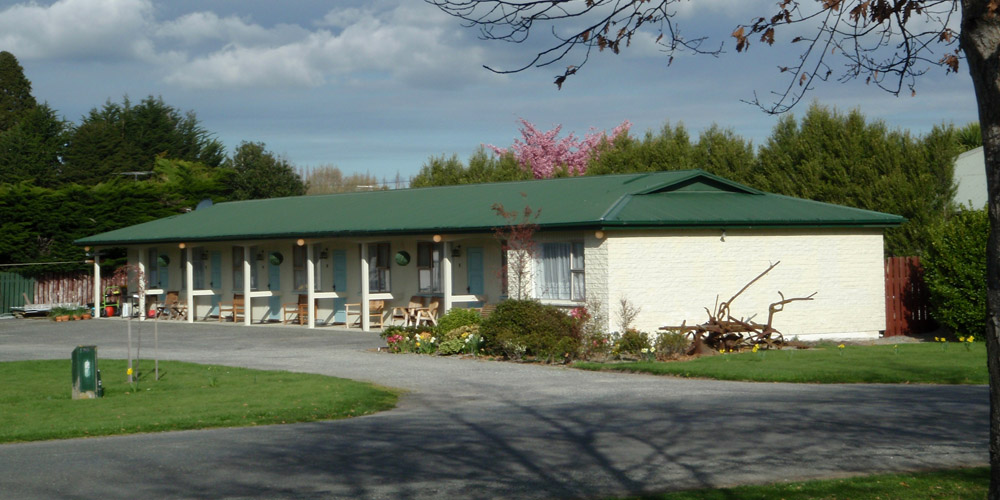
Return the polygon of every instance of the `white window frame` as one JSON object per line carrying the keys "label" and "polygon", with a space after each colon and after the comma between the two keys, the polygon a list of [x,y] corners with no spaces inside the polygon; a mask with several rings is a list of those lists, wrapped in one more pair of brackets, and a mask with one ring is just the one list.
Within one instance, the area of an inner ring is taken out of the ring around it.
{"label": "white window frame", "polygon": [[[586,301],[584,245],[581,240],[563,240],[557,241],[540,242],[535,261],[535,270],[533,277],[535,284],[535,293],[537,298],[548,301],[561,301],[582,302]],[[564,295],[561,291],[561,287],[546,282],[546,267],[553,265],[568,266],[562,268],[562,274],[568,274],[568,288]],[[558,264],[545,258],[547,248],[551,248],[558,245],[568,247],[569,257],[565,264]]]}

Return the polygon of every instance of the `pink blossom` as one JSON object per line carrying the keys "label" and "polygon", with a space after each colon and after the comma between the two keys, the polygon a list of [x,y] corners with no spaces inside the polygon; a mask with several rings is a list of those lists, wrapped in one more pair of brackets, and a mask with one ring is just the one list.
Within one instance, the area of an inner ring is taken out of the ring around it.
{"label": "pink blossom", "polygon": [[510,148],[501,148],[491,145],[486,146],[500,156],[511,151],[518,160],[522,168],[531,170],[536,178],[550,178],[563,167],[571,175],[581,175],[585,173],[588,163],[592,156],[596,158],[600,153],[598,147],[604,140],[613,141],[622,135],[626,135],[631,125],[627,120],[612,130],[610,139],[605,132],[593,129],[580,141],[571,133],[561,139],[556,139],[563,126],[559,125],[549,131],[543,132],[523,118],[519,120],[522,125],[520,130],[523,140],[516,139]]}

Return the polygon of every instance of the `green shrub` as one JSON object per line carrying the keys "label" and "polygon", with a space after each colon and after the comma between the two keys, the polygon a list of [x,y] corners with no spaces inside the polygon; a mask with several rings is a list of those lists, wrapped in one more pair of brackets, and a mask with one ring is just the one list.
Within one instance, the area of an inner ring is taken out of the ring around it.
{"label": "green shrub", "polygon": [[671,359],[686,353],[690,345],[690,341],[686,335],[675,331],[663,331],[658,334],[653,342],[653,348],[655,348],[655,355],[658,360],[666,360]]}
{"label": "green shrub", "polygon": [[465,352],[473,354],[478,347],[479,325],[466,325],[454,329],[446,333],[439,335],[438,355],[450,355]]}
{"label": "green shrub", "polygon": [[496,309],[482,324],[481,331],[485,341],[487,351],[511,359],[520,359],[526,355],[549,361],[568,362],[576,357],[580,347],[581,335],[578,323],[554,306],[548,306],[532,300],[508,300],[499,304]]}
{"label": "green shrub", "polygon": [[482,321],[481,316],[477,310],[458,308],[453,308],[438,320],[438,324],[436,328],[437,335],[442,337],[447,333],[464,326],[479,325]]}
{"label": "green shrub", "polygon": [[985,210],[967,210],[959,212],[946,221],[931,228],[928,248],[922,260],[925,271],[925,279],[930,295],[931,315],[935,320],[951,329],[957,335],[971,335],[979,339],[985,338],[986,318],[986,247],[989,229],[988,215]]}
{"label": "green shrub", "polygon": [[649,350],[652,346],[648,333],[639,331],[634,329],[629,329],[624,332],[617,341],[613,350],[614,354],[621,356],[633,356],[637,357]]}

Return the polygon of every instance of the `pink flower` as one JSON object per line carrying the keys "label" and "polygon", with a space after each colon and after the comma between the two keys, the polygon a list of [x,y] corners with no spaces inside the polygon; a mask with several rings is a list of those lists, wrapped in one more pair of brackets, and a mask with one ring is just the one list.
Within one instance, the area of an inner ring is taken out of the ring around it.
{"label": "pink flower", "polygon": [[522,168],[531,170],[536,178],[546,178],[551,177],[564,167],[570,175],[583,175],[591,158],[597,158],[600,153],[599,147],[604,140],[612,142],[620,136],[627,135],[631,124],[627,120],[613,130],[610,137],[603,131],[592,130],[582,140],[578,140],[572,133],[561,139],[556,140],[562,126],[558,125],[550,131],[542,132],[532,124],[522,118],[518,120],[522,123],[521,134],[524,142],[516,138],[511,148],[501,148],[491,145],[486,145],[497,154],[501,155],[511,152],[518,160]]}

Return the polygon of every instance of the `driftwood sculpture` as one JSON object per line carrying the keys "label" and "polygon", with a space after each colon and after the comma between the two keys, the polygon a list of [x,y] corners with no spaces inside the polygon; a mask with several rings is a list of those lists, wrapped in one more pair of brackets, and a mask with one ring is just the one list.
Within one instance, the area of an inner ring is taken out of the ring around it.
{"label": "driftwood sculpture", "polygon": [[752,321],[753,317],[736,319],[731,314],[731,305],[741,294],[780,263],[780,261],[771,265],[763,272],[749,282],[727,301],[718,304],[714,313],[705,308],[710,320],[702,324],[693,326],[686,326],[686,322],[678,326],[663,326],[660,330],[674,331],[691,336],[692,344],[687,354],[708,354],[714,352],[738,351],[756,346],[761,349],[780,348],[784,342],[782,334],[772,326],[775,313],[782,311],[785,305],[791,302],[805,300],[812,300],[815,292],[805,297],[786,298],[779,290],[778,294],[783,299],[770,305],[766,324],[760,324]]}

